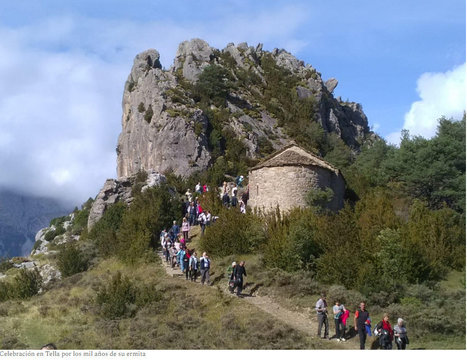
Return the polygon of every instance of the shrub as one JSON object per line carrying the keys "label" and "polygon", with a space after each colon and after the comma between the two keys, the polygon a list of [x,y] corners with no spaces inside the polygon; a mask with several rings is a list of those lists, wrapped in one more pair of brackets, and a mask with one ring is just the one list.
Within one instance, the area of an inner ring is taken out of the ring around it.
{"label": "shrub", "polygon": [[119,271],[112,278],[109,284],[101,287],[97,293],[95,301],[99,306],[101,310],[101,314],[106,318],[113,319],[120,318],[126,316],[133,316],[136,311],[136,289],[127,277],[122,275]]}
{"label": "shrub", "polygon": [[217,65],[209,65],[204,68],[198,79],[198,81],[195,86],[195,94],[203,100],[208,102],[210,101],[219,106],[224,104],[227,95],[231,86],[230,79],[231,77],[229,73],[224,67]]}
{"label": "shrub", "polygon": [[178,197],[171,192],[166,184],[150,188],[136,195],[131,205],[122,217],[120,227],[116,235],[116,241],[114,245],[114,249],[121,260],[129,263],[133,263],[140,259],[148,249],[153,248],[159,244],[159,236],[162,229],[172,224],[173,220],[180,220],[181,216],[180,207],[180,203]]}
{"label": "shrub", "polygon": [[53,240],[54,238],[63,234],[67,231],[65,229],[61,223],[57,225],[55,229],[52,229],[45,233],[44,238],[45,240],[49,242]]}
{"label": "shrub", "polygon": [[80,272],[86,271],[88,267],[88,260],[83,254],[77,246],[73,244],[68,244],[59,252],[57,260],[58,267],[63,276],[67,277]]}
{"label": "shrub", "polygon": [[141,113],[145,112],[145,110],[146,110],[143,102],[140,102],[138,106],[138,110],[140,114]]}
{"label": "shrub", "polygon": [[322,212],[328,204],[332,201],[334,194],[333,190],[330,188],[326,188],[324,189],[311,189],[306,195],[306,202],[309,207],[313,207],[317,212]]}
{"label": "shrub", "polygon": [[151,105],[149,105],[148,109],[145,111],[144,118],[148,124],[149,123],[150,123],[154,114],[153,110]]}
{"label": "shrub", "polygon": [[10,298],[26,299],[31,297],[37,294],[42,284],[42,277],[37,269],[31,270],[21,269],[17,275],[15,276],[11,286],[11,294]]}
{"label": "shrub", "polygon": [[0,257],[0,273],[4,273],[5,272],[9,269],[13,267],[12,263],[10,262],[8,258],[2,257]]}
{"label": "shrub", "polygon": [[127,208],[125,204],[120,201],[109,207],[98,222],[94,225],[89,234],[89,238],[93,239],[96,244],[98,252],[105,257],[116,253],[115,247],[116,239],[116,234],[120,227],[122,221],[123,215]]}
{"label": "shrub", "polygon": [[87,227],[88,218],[89,218],[90,209],[86,208],[82,208],[81,210],[76,210],[74,213],[74,217],[73,221],[72,232],[75,234],[81,234]]}
{"label": "shrub", "polygon": [[70,216],[61,216],[63,217],[58,217],[51,220],[50,222],[50,226],[54,226],[57,227],[65,222],[70,220]]}
{"label": "shrub", "polygon": [[264,241],[264,234],[259,217],[253,214],[241,214],[238,209],[232,209],[224,209],[219,215],[219,219],[209,227],[207,228],[204,236],[201,240],[201,247],[213,255],[218,256],[226,256],[232,254],[243,254],[250,253],[257,249]]}

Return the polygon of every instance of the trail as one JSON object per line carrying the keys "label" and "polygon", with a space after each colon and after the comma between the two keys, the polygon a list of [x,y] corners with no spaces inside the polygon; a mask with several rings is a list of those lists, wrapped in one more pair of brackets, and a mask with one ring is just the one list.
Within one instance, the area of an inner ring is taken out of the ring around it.
{"label": "trail", "polygon": [[[241,299],[255,306],[293,328],[298,330],[306,334],[313,339],[318,339],[317,332],[318,324],[316,314],[310,310],[307,314],[296,312],[288,309],[280,305],[267,296],[259,296],[254,291],[249,294],[242,294],[245,295]],[[176,278],[184,279],[185,276],[178,267],[173,269],[166,261],[161,251],[157,252],[162,260],[162,264],[168,276]],[[338,342],[334,339],[328,340],[320,340],[323,344],[332,342],[332,348],[337,349],[355,349],[357,348],[354,340],[348,340],[345,342]],[[329,334],[332,335],[334,330],[333,318],[329,318]],[[220,289],[226,294],[232,297],[237,297],[230,294],[227,285],[225,287],[219,286]],[[201,283],[197,283],[201,288]]]}

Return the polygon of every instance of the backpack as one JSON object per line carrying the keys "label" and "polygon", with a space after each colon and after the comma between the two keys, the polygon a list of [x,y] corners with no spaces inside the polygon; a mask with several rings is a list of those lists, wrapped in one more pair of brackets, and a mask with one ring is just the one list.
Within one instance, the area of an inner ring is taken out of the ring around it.
{"label": "backpack", "polygon": [[373,335],[377,337],[379,337],[381,333],[381,328],[378,328],[378,324],[374,327],[373,331]]}

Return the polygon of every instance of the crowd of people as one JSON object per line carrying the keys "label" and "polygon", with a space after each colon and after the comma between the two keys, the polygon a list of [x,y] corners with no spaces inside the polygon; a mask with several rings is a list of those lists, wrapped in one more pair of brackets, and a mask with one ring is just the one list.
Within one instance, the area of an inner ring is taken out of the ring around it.
{"label": "crowd of people", "polygon": [[[382,349],[392,349],[393,340],[399,350],[405,350],[409,342],[405,322],[402,318],[398,318],[396,327],[392,328],[389,319],[389,314],[385,313],[382,320],[371,331],[371,319],[369,313],[366,309],[366,302],[361,302],[354,315],[354,329],[359,337],[360,345],[360,349],[364,350],[367,336],[373,336],[377,337],[378,346]],[[344,305],[340,303],[340,300],[336,300],[335,304],[332,308],[336,334],[334,338],[338,341],[347,341],[346,334],[346,329],[347,320],[350,316],[350,312]],[[328,308],[326,298],[326,294],[322,293],[316,304],[315,308],[317,313],[318,325],[318,337],[321,337],[322,329],[324,325],[324,334],[323,339],[330,339],[329,334]]]}
{"label": "crowd of people", "polygon": [[203,252],[202,256],[199,259],[195,248],[191,249],[187,248],[189,225],[188,221],[184,217],[180,233],[180,228],[174,220],[172,227],[168,233],[164,228],[160,235],[161,245],[166,262],[174,269],[179,268],[185,276],[186,280],[190,280],[196,282],[199,275],[201,276],[201,284],[209,285],[210,279],[209,270],[210,272],[211,261],[206,252]]}

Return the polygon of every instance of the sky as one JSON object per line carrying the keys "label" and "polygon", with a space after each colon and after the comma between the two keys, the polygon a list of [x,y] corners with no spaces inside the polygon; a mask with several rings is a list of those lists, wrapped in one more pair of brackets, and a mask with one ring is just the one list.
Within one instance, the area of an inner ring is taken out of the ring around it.
{"label": "sky", "polygon": [[90,197],[95,197],[107,178],[116,178],[116,145],[121,126],[123,88],[136,55],[150,47],[160,51],[162,66],[167,69],[171,66],[179,43],[194,38],[202,38],[215,48],[222,49],[229,43],[246,42],[253,47],[262,42],[264,50],[284,49],[318,70],[324,80],[334,77],[340,82],[333,95],[362,104],[372,130],[394,145],[399,143],[401,129],[408,129],[410,134],[429,138],[436,134],[437,120],[442,116],[460,120],[465,110],[466,10],[464,0],[352,0],[265,1],[225,0],[221,1],[93,0],[28,0],[0,1],[0,186],[24,193],[58,198],[71,205],[80,205]]}

